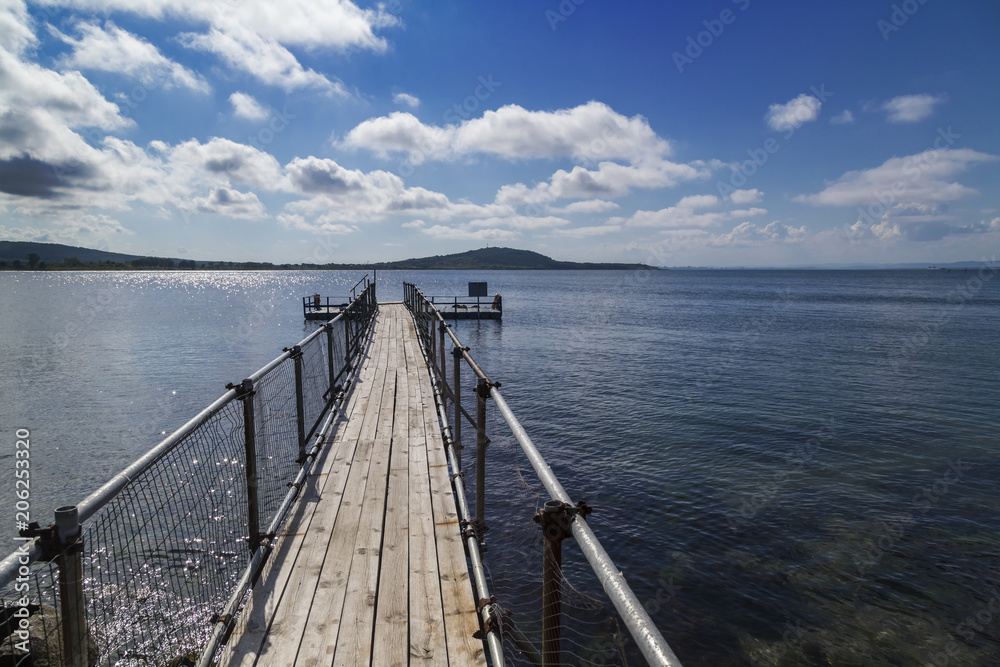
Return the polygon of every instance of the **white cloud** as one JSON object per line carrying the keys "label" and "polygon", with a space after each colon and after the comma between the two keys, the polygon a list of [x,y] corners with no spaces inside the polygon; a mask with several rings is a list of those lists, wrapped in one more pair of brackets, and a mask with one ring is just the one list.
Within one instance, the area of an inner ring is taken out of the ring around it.
{"label": "white cloud", "polygon": [[418,164],[427,159],[448,160],[475,154],[490,154],[510,160],[537,158],[569,158],[583,162],[618,159],[632,162],[670,154],[670,144],[656,135],[642,116],[628,118],[617,113],[603,103],[593,101],[573,108],[554,111],[530,111],[516,105],[508,105],[494,111],[486,111],[481,117],[443,126],[427,126],[410,113],[398,112],[364,121],[348,133],[342,143],[343,147],[368,149],[381,156],[394,152],[408,153],[411,163]]}
{"label": "white cloud", "polygon": [[954,176],[979,163],[996,161],[998,157],[967,149],[940,149],[900,158],[891,158],[881,165],[871,169],[847,172],[820,192],[815,194],[797,196],[793,200],[817,205],[842,206],[865,205],[879,203],[885,206],[950,202],[976,194],[977,191],[950,180]]}
{"label": "white cloud", "polygon": [[0,237],[6,240],[51,243],[61,243],[71,245],[86,245],[90,247],[98,247],[111,238],[135,234],[130,230],[126,229],[119,221],[105,214],[81,214],[77,211],[45,216],[52,228],[43,230],[33,227],[10,228],[0,225]]}
{"label": "white cloud", "polygon": [[550,213],[561,214],[571,214],[575,213],[586,214],[600,213],[620,208],[618,204],[614,202],[598,199],[590,199],[586,200],[573,202],[563,207],[552,207],[548,209]]}
{"label": "white cloud", "polygon": [[558,227],[570,224],[569,220],[553,216],[515,216],[495,217],[471,220],[467,225],[471,228],[480,228],[484,227],[495,228],[507,227],[519,230],[531,230]]}
{"label": "white cloud", "polygon": [[[319,222],[312,220],[308,220],[301,215],[284,213],[277,216],[278,222],[283,226],[287,228],[315,233],[345,235],[356,232],[360,229],[354,225],[349,225],[329,221]],[[326,261],[317,259],[319,261]]]}
{"label": "white cloud", "polygon": [[25,3],[21,0],[0,0],[0,48],[15,54],[19,54],[27,48],[37,43],[37,39],[29,24],[31,20]]}
{"label": "white cloud", "polygon": [[832,117],[830,121],[833,124],[848,124],[854,122],[855,119],[853,113],[849,110],[844,110],[843,112],[837,115]]}
{"label": "white cloud", "polygon": [[400,226],[403,228],[414,229],[421,229],[425,227],[426,223],[422,220],[418,219],[404,223]]}
{"label": "white cloud", "polygon": [[746,210],[714,211],[696,214],[696,209],[714,206],[720,202],[714,195],[697,195],[683,198],[674,206],[654,211],[638,210],[627,218],[623,217],[611,218],[607,223],[633,227],[655,227],[663,229],[696,229],[716,226],[724,221],[738,218],[762,215],[768,211],[761,208],[753,208]]}
{"label": "white cloud", "polygon": [[558,237],[581,238],[588,238],[621,232],[622,226],[618,224],[604,224],[606,225],[580,227],[563,229],[553,229],[552,235]]}
{"label": "white cloud", "polygon": [[198,183],[206,181],[218,185],[243,184],[256,189],[269,190],[279,189],[283,180],[281,166],[272,155],[245,144],[237,143],[227,139],[214,137],[204,144],[192,139],[168,149],[169,169],[173,178],[182,183]]}
{"label": "white cloud", "polygon": [[757,189],[748,189],[746,190],[736,190],[729,194],[729,199],[733,204],[740,205],[755,203],[759,202],[764,194]]}
{"label": "white cloud", "polygon": [[76,40],[50,26],[50,30],[63,41],[73,47],[72,52],[60,60],[63,67],[119,73],[137,79],[148,86],[161,85],[166,88],[181,87],[207,93],[210,89],[206,81],[199,75],[162,55],[154,45],[120,28],[109,21],[102,27],[96,23],[79,22],[74,26],[81,36]]}
{"label": "white cloud", "polygon": [[694,195],[692,196],[684,197],[678,202],[677,207],[691,209],[713,207],[719,203],[719,199],[714,195]]}
{"label": "white cloud", "polygon": [[711,245],[724,246],[733,246],[794,242],[802,240],[807,236],[807,230],[805,226],[797,227],[790,226],[774,221],[762,227],[750,222],[746,221],[736,226],[729,233],[712,236]]}
{"label": "white cloud", "polygon": [[881,108],[888,113],[888,122],[893,123],[913,123],[918,122],[928,117],[933,113],[935,106],[943,102],[943,98],[927,94],[920,94],[896,97],[884,103]]}
{"label": "white cloud", "polygon": [[650,159],[631,165],[624,165],[614,162],[601,162],[596,169],[587,169],[578,165],[569,171],[557,170],[549,181],[540,183],[531,188],[521,183],[501,187],[496,196],[496,203],[511,206],[551,203],[559,199],[598,199],[620,197],[635,188],[654,189],[672,187],[682,182],[709,178],[711,171],[707,168],[690,164],[677,164],[664,159]]}
{"label": "white cloud", "polygon": [[195,209],[200,212],[225,215],[229,217],[253,219],[264,217],[264,206],[253,192],[244,193],[224,187],[220,187],[212,190],[207,197],[194,199],[193,204]]}
{"label": "white cloud", "polygon": [[251,120],[265,120],[270,114],[269,110],[259,104],[255,98],[248,94],[241,92],[235,92],[230,95],[229,100],[233,107],[235,116]]}
{"label": "white cloud", "polygon": [[216,54],[235,70],[241,70],[267,85],[273,85],[288,91],[304,88],[315,88],[330,94],[346,96],[347,92],[340,81],[333,81],[311,69],[304,68],[290,51],[273,38],[267,37],[240,26],[231,26],[225,29],[212,28],[205,34],[184,33],[179,36],[181,43],[190,48]]}
{"label": "white cloud", "polygon": [[286,204],[284,212],[301,216],[312,224],[321,225],[332,222],[349,222],[379,220],[394,216],[417,215],[440,219],[456,217],[488,217],[492,215],[512,213],[508,207],[479,205],[452,202],[443,194],[418,187],[407,188],[397,175],[381,170],[366,172],[344,168],[333,160],[310,157],[293,159],[285,168],[288,190],[308,198]]}
{"label": "white cloud", "polygon": [[488,229],[472,229],[460,226],[454,227],[443,225],[436,225],[421,230],[427,235],[444,240],[473,240],[477,241],[486,240],[491,241],[516,239],[519,235],[516,231],[496,228]]}
{"label": "white cloud", "polygon": [[770,128],[776,131],[794,130],[808,122],[816,120],[822,105],[819,99],[807,94],[803,94],[784,104],[771,104],[765,118]]}
{"label": "white cloud", "polygon": [[241,0],[237,2],[214,3],[201,0],[37,0],[36,4],[43,6],[68,7],[106,14],[120,12],[158,20],[172,18],[191,23],[204,24],[227,30],[234,28],[251,31],[268,40],[311,48],[330,48],[338,50],[359,49],[382,52],[387,48],[386,40],[374,34],[374,30],[399,24],[399,20],[384,8],[362,9],[349,0],[288,0],[278,3],[267,0]]}
{"label": "white cloud", "polygon": [[403,106],[407,106],[411,108],[417,108],[420,104],[420,100],[415,96],[405,93],[398,93],[393,96],[394,102],[398,105]]}

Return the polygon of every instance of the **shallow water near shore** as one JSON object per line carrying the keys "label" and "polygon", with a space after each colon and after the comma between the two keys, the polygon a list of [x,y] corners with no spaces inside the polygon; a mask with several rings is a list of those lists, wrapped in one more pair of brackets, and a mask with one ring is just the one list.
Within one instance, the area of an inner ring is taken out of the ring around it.
{"label": "shallow water near shore", "polygon": [[[454,329],[503,394],[574,499],[585,498],[595,508],[590,523],[684,664],[996,664],[1000,657],[1000,505],[997,499],[1000,385],[1000,280],[988,269],[967,271],[384,272],[378,275],[379,300],[402,300],[402,281],[413,281],[428,295],[464,294],[469,280],[485,280],[504,297],[504,322],[457,322]],[[360,272],[4,273],[0,273],[0,340],[6,353],[0,359],[0,471],[0,499],[9,498],[9,535],[14,535],[14,431],[28,428],[32,441],[32,515],[45,524],[56,506],[78,501],[224,392],[224,385],[249,375],[316,327],[302,322],[302,295],[345,295]],[[567,575],[586,584],[578,553],[567,547]],[[496,511],[534,530],[530,514]],[[495,454],[509,451],[499,435]],[[490,497],[503,496],[500,481]]]}

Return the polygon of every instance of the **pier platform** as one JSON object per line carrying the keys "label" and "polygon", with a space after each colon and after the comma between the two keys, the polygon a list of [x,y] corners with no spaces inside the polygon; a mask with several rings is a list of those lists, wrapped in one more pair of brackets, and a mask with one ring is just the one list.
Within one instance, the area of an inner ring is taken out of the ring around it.
{"label": "pier platform", "polygon": [[443,442],[436,414],[429,374],[420,350],[412,320],[402,303],[380,304],[373,336],[327,446],[323,448],[271,557],[271,568],[257,581],[219,664],[247,666],[364,665],[486,665],[482,641],[473,637],[479,626]]}

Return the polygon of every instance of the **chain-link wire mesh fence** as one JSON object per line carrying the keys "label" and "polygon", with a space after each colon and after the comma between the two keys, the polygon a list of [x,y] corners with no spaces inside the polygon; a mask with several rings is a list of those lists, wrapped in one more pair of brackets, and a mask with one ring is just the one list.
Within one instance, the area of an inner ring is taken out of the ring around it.
{"label": "chain-link wire mesh fence", "polygon": [[[303,471],[305,440],[313,435],[348,381],[351,364],[370,328],[377,307],[373,284],[366,282],[364,290],[343,313],[230,391],[87,499],[73,513],[73,523],[82,522],[82,545],[75,535],[69,541],[61,531],[33,526],[23,534],[35,539],[0,562],[0,621],[0,665],[58,665],[179,666],[197,661],[231,599],[241,597],[240,586],[249,585],[248,565],[262,566],[261,558],[251,558],[296,491],[288,486]],[[79,619],[82,629],[68,644],[79,650],[66,650],[63,634]]]}
{"label": "chain-link wire mesh fence", "polygon": [[[436,369],[447,407],[443,424],[452,433],[461,430],[461,471],[452,470],[453,477],[460,472],[464,490],[484,506],[464,523],[477,537],[480,548],[489,547],[483,559],[492,596],[491,617],[486,629],[500,638],[505,665],[627,665],[624,632],[637,628],[632,635],[651,664],[680,665],[623,580],[611,582],[611,592],[605,592],[605,581],[587,560],[596,552],[590,541],[599,545],[596,560],[617,571],[587,526],[585,544],[578,547],[572,514],[590,509],[569,506],[565,492],[508,408],[502,415],[498,405],[502,400],[496,383],[491,382],[450,330],[447,342],[439,339],[443,319],[414,285],[404,286],[405,302],[413,315],[419,339],[430,364]],[[544,554],[552,552],[544,530],[533,518],[544,510],[550,498],[557,501],[553,507],[568,514],[564,531],[559,531],[560,562],[550,561],[550,579],[545,582]],[[458,383],[461,408],[459,414],[460,428],[456,429],[454,405]],[[558,589],[558,604],[542,594],[547,587]],[[479,450],[483,450],[484,471],[478,470]],[[536,471],[538,465],[549,472],[544,481]],[[618,605],[629,610],[627,619],[620,614]],[[478,447],[484,437],[489,446]],[[456,383],[453,364],[459,368]],[[477,489],[479,478],[485,482]],[[587,547],[589,556],[580,552]]]}

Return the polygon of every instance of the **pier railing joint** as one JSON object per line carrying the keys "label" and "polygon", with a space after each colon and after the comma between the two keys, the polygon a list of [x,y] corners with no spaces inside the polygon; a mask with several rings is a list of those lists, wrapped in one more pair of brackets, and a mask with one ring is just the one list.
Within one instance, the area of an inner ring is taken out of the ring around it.
{"label": "pier railing joint", "polygon": [[236,390],[236,399],[244,401],[248,398],[250,398],[256,393],[253,387],[254,382],[250,379],[244,379],[240,384],[228,383],[225,388],[231,390]]}
{"label": "pier railing joint", "polygon": [[[37,522],[31,522],[27,528],[19,530],[19,536],[25,538],[38,538],[37,543],[41,549],[41,553],[37,560],[39,561],[50,562],[56,558],[64,549],[55,524],[51,524],[45,527],[41,527]],[[82,540],[79,544],[82,551]]]}

